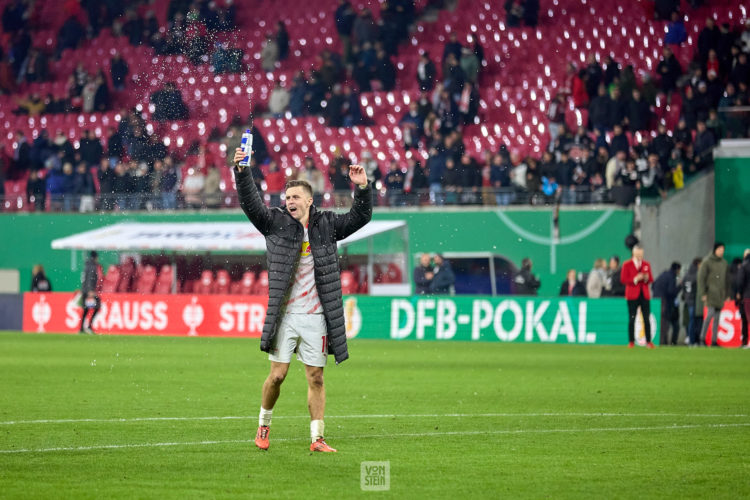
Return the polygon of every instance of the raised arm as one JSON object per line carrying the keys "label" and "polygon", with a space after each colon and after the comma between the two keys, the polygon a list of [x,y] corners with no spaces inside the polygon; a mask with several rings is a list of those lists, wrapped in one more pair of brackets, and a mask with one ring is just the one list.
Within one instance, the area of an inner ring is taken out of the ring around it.
{"label": "raised arm", "polygon": [[237,148],[235,151],[234,162],[235,166],[234,173],[240,205],[248,218],[253,224],[262,234],[266,235],[270,230],[272,219],[270,209],[265,206],[252,176],[251,168],[239,166],[238,163],[245,156],[241,149]]}
{"label": "raised arm", "polygon": [[355,185],[354,201],[351,209],[347,213],[334,216],[334,227],[337,241],[344,239],[355,232],[369,222],[372,216],[372,197],[371,188],[366,175],[364,168],[358,165],[350,166],[349,176],[351,180]]}

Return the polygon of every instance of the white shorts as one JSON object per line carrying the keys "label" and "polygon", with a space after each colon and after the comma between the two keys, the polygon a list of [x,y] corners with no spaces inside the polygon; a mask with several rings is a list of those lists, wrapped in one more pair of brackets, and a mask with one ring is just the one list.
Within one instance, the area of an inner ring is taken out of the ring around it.
{"label": "white shorts", "polygon": [[286,313],[283,318],[277,330],[273,348],[269,354],[269,360],[281,363],[290,363],[293,352],[297,350],[297,359],[308,366],[325,367],[327,360],[327,325],[323,314],[300,314]]}

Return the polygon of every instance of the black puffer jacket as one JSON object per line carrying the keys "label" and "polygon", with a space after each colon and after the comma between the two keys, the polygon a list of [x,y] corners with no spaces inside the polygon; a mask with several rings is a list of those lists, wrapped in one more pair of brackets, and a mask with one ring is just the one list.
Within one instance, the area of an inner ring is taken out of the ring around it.
{"label": "black puffer jacket", "polygon": [[[328,339],[328,353],[334,355],[337,364],[348,359],[339,264],[337,250],[337,241],[345,239],[370,221],[372,213],[372,197],[369,184],[366,188],[356,188],[353,206],[349,213],[339,214],[328,211],[317,211],[313,205],[310,210],[308,233],[315,269],[315,283],[327,323]],[[304,235],[304,227],[283,208],[268,209],[263,202],[255,184],[249,167],[241,170],[234,169],[240,204],[250,221],[266,238],[269,281],[269,294],[267,311],[260,345],[261,351],[270,352],[278,326],[284,313],[284,307],[294,276]]]}

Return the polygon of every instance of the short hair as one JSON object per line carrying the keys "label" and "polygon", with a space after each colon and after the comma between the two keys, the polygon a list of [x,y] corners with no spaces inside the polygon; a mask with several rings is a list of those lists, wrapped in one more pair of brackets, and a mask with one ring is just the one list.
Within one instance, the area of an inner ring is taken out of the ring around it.
{"label": "short hair", "polygon": [[620,257],[616,255],[613,255],[611,258],[611,260],[614,260],[618,265],[620,262]]}
{"label": "short hair", "polygon": [[289,180],[286,184],[285,191],[291,188],[296,187],[302,187],[312,198],[313,194],[313,190],[309,182],[302,180]]}
{"label": "short hair", "polygon": [[675,261],[671,264],[670,269],[674,272],[676,272],[680,270],[682,266],[681,265],[679,262]]}
{"label": "short hair", "polygon": [[715,241],[713,248],[713,252],[715,253],[717,249],[721,247],[725,247],[725,245],[723,242],[717,241],[716,243]]}
{"label": "short hair", "polygon": [[632,247],[632,251],[639,250],[643,250],[643,247],[638,243],[637,243]]}
{"label": "short hair", "polygon": [[743,258],[749,257],[747,256],[750,255],[750,248],[744,249]]}
{"label": "short hair", "polygon": [[98,256],[98,254],[96,250],[91,250],[89,254],[91,258],[97,258]]}

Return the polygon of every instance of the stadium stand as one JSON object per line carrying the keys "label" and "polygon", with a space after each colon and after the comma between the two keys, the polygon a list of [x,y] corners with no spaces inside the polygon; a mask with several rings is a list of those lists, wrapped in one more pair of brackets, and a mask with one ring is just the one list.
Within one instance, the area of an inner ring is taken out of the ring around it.
{"label": "stadium stand", "polygon": [[[356,162],[365,150],[371,151],[383,177],[386,163],[395,158],[404,171],[411,156],[435,170],[435,155],[425,140],[418,149],[405,150],[402,117],[419,95],[417,72],[420,54],[427,51],[437,66],[437,82],[446,81],[440,58],[451,35],[465,45],[471,35],[481,46],[483,57],[478,77],[479,97],[461,94],[456,105],[476,106],[478,115],[461,128],[456,151],[464,150],[476,160],[474,176],[464,173],[462,182],[488,188],[512,189],[513,196],[486,197],[482,202],[553,202],[540,181],[538,198],[517,178],[533,157],[539,159],[550,143],[550,110],[558,92],[565,96],[561,120],[572,130],[588,125],[589,109],[573,105],[568,64],[609,74],[617,63],[635,79],[630,85],[649,86],[648,73],[657,82],[668,23],[655,19],[648,2],[629,7],[604,2],[553,0],[540,2],[537,26],[510,27],[503,9],[485,0],[460,0],[455,8],[439,10],[435,21],[419,17],[394,51],[395,89],[388,91],[373,77],[373,90],[357,93],[354,74],[338,80],[351,88],[362,112],[362,123],[344,127],[327,127],[329,117],[321,110],[296,116],[289,110],[280,118],[264,116],[276,80],[290,88],[299,71],[324,73],[328,61],[334,61],[343,50],[334,15],[337,1],[317,0],[291,6],[260,0],[243,2],[230,9],[237,29],[207,32],[205,54],[197,56],[187,44],[182,51],[169,51],[152,39],[129,43],[127,10],[107,26],[100,18],[94,31],[91,16],[72,1],[59,8],[58,2],[35,2],[22,28],[5,27],[0,42],[10,61],[29,34],[31,47],[48,55],[48,81],[21,81],[13,91],[0,94],[0,125],[7,141],[4,162],[6,170],[4,211],[31,210],[27,170],[39,169],[48,189],[47,208],[78,210],[78,192],[72,203],[56,204],[54,178],[43,171],[61,168],[54,161],[18,166],[19,130],[32,147],[45,129],[57,139],[41,151],[64,149],[64,139],[57,141],[58,130],[74,149],[62,159],[77,162],[76,153],[82,154],[83,130],[92,130],[108,156],[124,139],[114,134],[142,127],[178,164],[155,175],[155,158],[139,154],[140,139],[130,142],[120,157],[125,175],[115,175],[114,187],[103,192],[101,186],[110,182],[99,166],[90,165],[100,197],[98,209],[156,209],[183,206],[170,200],[185,164],[199,160],[226,166],[228,149],[238,142],[233,124],[244,126],[252,112],[271,158],[291,177],[307,155],[315,155],[323,172],[340,155]],[[700,89],[702,83],[713,84],[701,41],[706,17],[728,24],[728,36],[718,26],[712,40],[730,36],[739,44],[747,5],[721,0],[684,12],[686,41],[672,46],[683,71],[682,88]],[[654,115],[646,130],[628,131],[628,144],[634,149],[647,148],[659,122],[674,136],[680,117],[687,116],[694,130],[693,97],[684,98],[686,91],[664,92],[657,85],[652,107]],[[208,1],[194,17],[184,22],[167,0],[150,3],[125,2],[140,19],[151,9],[160,29],[167,37],[177,30],[206,32]],[[291,36],[287,59],[275,62],[273,71],[262,70],[261,52],[268,31],[281,19]],[[86,102],[74,104],[77,74],[98,90],[87,78],[100,72],[109,91],[107,109],[83,110]],[[161,116],[151,95],[173,81],[190,117],[176,120]],[[241,49],[243,72],[215,74],[211,48]],[[47,105],[65,101],[68,112],[13,113],[19,102],[42,95]],[[62,29],[74,17],[89,32],[75,47],[60,51]],[[130,69],[122,90],[113,90],[111,59],[119,53]],[[236,206],[230,170],[221,168],[221,206]],[[669,157],[661,158],[660,192],[675,185]],[[690,146],[684,146],[684,170],[705,168]],[[586,178],[578,193],[591,189],[592,196],[563,197],[563,202],[601,201]],[[600,138],[589,132],[586,141],[611,149],[613,137],[609,131]],[[567,173],[550,183],[550,190],[566,191],[573,178]],[[430,196],[430,202],[478,203],[477,198]],[[487,150],[501,155],[501,167],[493,170],[483,156]],[[727,129],[734,118],[721,114],[712,130]],[[733,68],[740,56],[722,52],[718,57]],[[634,152],[641,175],[647,174],[643,152]],[[375,9],[374,20],[383,27],[388,11]],[[719,81],[731,83],[737,75],[722,68]],[[736,96],[747,101],[745,76]],[[567,172],[567,166],[557,158],[552,170]],[[196,159],[190,155],[201,143],[208,146]],[[420,1],[413,7],[422,14],[428,2]],[[3,12],[16,4],[7,0],[0,2]],[[741,120],[738,134],[747,135],[747,124]],[[603,68],[598,66],[610,55],[614,62]],[[569,146],[551,142],[557,153]],[[354,1],[357,12],[370,5]],[[25,60],[11,64],[17,74]],[[148,164],[145,172],[138,172],[140,162]],[[60,185],[73,184],[64,174]],[[331,205],[334,199],[330,194],[323,203]],[[598,63],[586,66],[591,55]],[[266,164],[258,168],[267,175]]]}

